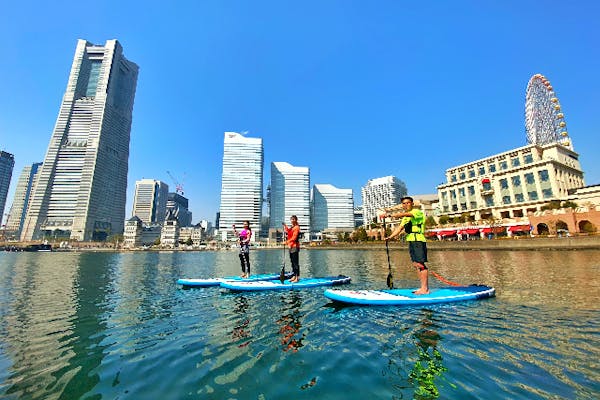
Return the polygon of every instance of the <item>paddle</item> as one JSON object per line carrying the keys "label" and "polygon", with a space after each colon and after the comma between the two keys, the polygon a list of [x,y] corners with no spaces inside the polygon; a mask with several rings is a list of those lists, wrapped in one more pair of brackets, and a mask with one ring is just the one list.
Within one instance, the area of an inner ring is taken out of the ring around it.
{"label": "paddle", "polygon": [[[282,284],[284,283],[285,279],[285,258],[286,242],[287,241],[283,240],[283,257],[282,268],[280,274],[280,280]],[[283,232],[282,237],[284,240],[285,238],[285,232]]]}
{"label": "paddle", "polygon": [[[389,253],[388,240],[386,239],[385,241],[388,266],[387,285],[389,289],[393,289],[393,279],[390,260]],[[383,218],[384,237],[386,236],[387,232],[385,221],[385,218]]]}

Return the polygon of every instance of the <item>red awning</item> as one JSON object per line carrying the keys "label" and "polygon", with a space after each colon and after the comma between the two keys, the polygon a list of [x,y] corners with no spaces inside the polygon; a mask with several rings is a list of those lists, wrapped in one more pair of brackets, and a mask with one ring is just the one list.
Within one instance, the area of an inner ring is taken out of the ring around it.
{"label": "red awning", "polygon": [[490,179],[488,178],[484,178],[483,180],[482,178],[482,182],[483,184],[487,183],[490,183]]}
{"label": "red awning", "polygon": [[456,230],[448,230],[444,231],[441,231],[437,232],[438,235],[443,236],[451,236],[456,234]]}
{"label": "red awning", "polygon": [[[506,227],[498,226],[493,228],[494,233],[499,233],[504,232],[505,228]],[[484,228],[480,231],[483,232],[484,234],[491,233],[492,233],[492,228],[486,227],[488,228]]]}
{"label": "red awning", "polygon": [[512,232],[525,231],[527,232],[531,230],[530,225],[515,225],[517,226],[512,226],[508,227],[508,231]]}
{"label": "red awning", "polygon": [[434,231],[427,231],[426,234],[427,237],[432,237],[437,235],[438,233]]}
{"label": "red awning", "polygon": [[465,228],[464,233],[470,234],[468,235],[479,234],[480,230],[478,228],[475,228],[471,229],[466,229]]}

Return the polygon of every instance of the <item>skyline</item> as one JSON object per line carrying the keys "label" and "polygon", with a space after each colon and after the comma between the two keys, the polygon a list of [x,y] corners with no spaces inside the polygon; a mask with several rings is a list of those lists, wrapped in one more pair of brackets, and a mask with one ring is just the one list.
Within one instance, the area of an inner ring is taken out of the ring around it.
{"label": "skyline", "polygon": [[[224,131],[249,132],[248,137],[261,138],[265,146],[264,188],[270,182],[270,162],[283,162],[311,168],[311,184],[329,184],[354,191],[355,205],[361,205],[360,190],[371,179],[392,175],[406,183],[409,194],[436,193],[436,186],[445,182],[445,169],[526,145],[524,108],[527,83],[533,74],[541,73],[550,80],[562,105],[575,152],[579,153],[586,185],[600,184],[600,146],[596,137],[600,126],[597,72],[600,62],[596,46],[600,5],[590,1],[571,8],[559,2],[520,2],[516,5],[467,2],[434,5],[402,4],[390,1],[368,6],[339,1],[286,6],[275,2],[181,3],[177,6],[142,3],[123,4],[109,1],[95,9],[94,21],[80,17],[81,9],[62,5],[40,4],[33,15],[25,5],[9,3],[0,19],[0,41],[7,62],[0,64],[3,79],[0,106],[0,149],[15,155],[15,164],[5,214],[11,206],[18,177],[24,166],[43,161],[64,93],[77,39],[98,43],[117,38],[127,57],[140,66],[131,135],[126,214],[130,218],[136,181],[144,178],[162,180],[174,191],[175,184],[166,171],[182,181],[195,222],[204,219],[214,222],[219,207]],[[68,24],[54,24],[56,19],[73,21]]]}

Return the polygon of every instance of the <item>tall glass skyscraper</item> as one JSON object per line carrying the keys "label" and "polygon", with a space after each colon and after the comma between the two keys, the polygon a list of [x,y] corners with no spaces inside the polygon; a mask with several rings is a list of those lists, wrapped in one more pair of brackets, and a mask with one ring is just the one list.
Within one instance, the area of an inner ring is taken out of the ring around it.
{"label": "tall glass skyscraper", "polygon": [[329,184],[315,184],[312,191],[311,212],[311,226],[312,232],[321,232],[327,229],[334,230],[354,230],[354,205],[352,189],[341,189]]}
{"label": "tall glass skyscraper", "polygon": [[225,132],[224,143],[222,178],[219,225],[223,241],[232,237],[232,224],[240,225],[247,219],[253,232],[253,240],[257,238],[261,222],[263,197],[262,193],[263,183],[263,169],[264,163],[263,144],[261,138],[250,138],[234,132]]}
{"label": "tall glass skyscraper", "polygon": [[18,180],[12,204],[6,224],[6,230],[10,232],[12,236],[19,238],[21,233],[32,191],[35,185],[42,163],[36,163],[24,167]]}
{"label": "tall glass skyscraper", "polygon": [[274,162],[271,164],[270,219],[270,228],[281,229],[281,223],[285,222],[289,227],[291,215],[296,215],[302,232],[307,234],[310,229],[310,175],[308,167],[295,167],[286,162]]}
{"label": "tall glass skyscraper", "polygon": [[386,176],[369,180],[366,185],[361,188],[362,201],[363,205],[364,222],[367,226],[372,223],[373,219],[377,217],[377,210],[399,204],[402,197],[406,196],[407,190],[405,183],[394,176]]}
{"label": "tall glass skyscraper", "polygon": [[167,207],[169,188],[167,184],[161,181],[152,179],[144,179],[136,181],[136,186],[134,199],[132,216],[137,216],[145,225],[157,224],[161,224],[165,221]]}
{"label": "tall glass skyscraper", "polygon": [[138,66],[124,58],[121,45],[115,40],[109,40],[103,45],[96,45],[80,39],[77,45],[67,86],[40,174],[32,196],[21,236],[22,240],[40,239],[47,236],[83,240],[103,240],[109,235],[123,232],[124,225],[130,136],[133,106],[137,82]]}
{"label": "tall glass skyscraper", "polygon": [[0,223],[2,223],[4,216],[4,211],[9,188],[13,170],[14,166],[14,156],[9,153],[4,151],[0,151]]}

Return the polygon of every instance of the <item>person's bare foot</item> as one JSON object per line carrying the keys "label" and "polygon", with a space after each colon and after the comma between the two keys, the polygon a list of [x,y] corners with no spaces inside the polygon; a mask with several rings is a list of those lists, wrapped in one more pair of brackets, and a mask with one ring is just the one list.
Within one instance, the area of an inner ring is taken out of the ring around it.
{"label": "person's bare foot", "polygon": [[419,290],[413,291],[413,294],[419,295],[423,295],[431,293],[428,291],[430,290],[417,289]]}

